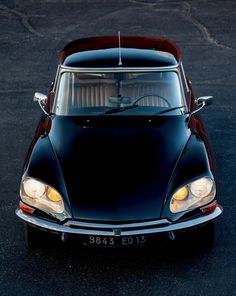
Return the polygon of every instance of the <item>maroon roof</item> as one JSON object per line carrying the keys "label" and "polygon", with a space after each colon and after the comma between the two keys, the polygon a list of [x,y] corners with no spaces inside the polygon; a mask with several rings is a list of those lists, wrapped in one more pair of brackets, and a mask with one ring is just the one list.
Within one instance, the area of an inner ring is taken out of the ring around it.
{"label": "maroon roof", "polygon": [[[63,64],[64,60],[70,55],[81,51],[85,51],[101,49],[114,48],[119,47],[118,36],[103,36],[101,37],[91,37],[78,39],[71,42],[66,45],[63,49],[60,54],[60,63]],[[159,37],[154,37],[132,36],[121,36],[121,47],[124,48],[152,49],[172,53],[178,62],[180,59],[180,54],[178,49],[174,43],[170,40]]]}

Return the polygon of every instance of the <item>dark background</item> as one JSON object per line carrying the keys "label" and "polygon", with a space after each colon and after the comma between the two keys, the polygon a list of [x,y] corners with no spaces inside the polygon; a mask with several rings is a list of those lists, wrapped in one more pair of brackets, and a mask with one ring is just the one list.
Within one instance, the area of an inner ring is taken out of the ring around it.
{"label": "dark background", "polygon": [[[0,0],[0,7],[0,133],[0,203],[0,295],[167,295],[236,295],[235,241],[236,237],[235,224],[236,206],[235,202],[236,180],[236,135],[235,131],[236,117],[235,91],[236,41],[236,2],[232,0],[167,1],[149,0],[87,0],[70,0],[20,1]],[[47,93],[57,67],[59,50],[69,41],[81,37],[96,35],[117,34],[118,30],[124,35],[160,35],[174,40],[181,50],[185,69],[192,82],[196,97],[203,95],[215,95],[214,105],[204,109],[202,115],[214,157],[219,202],[224,206],[224,214],[216,221],[215,240],[212,249],[204,248],[201,240],[194,246],[170,244],[142,250],[92,251],[70,246],[31,252],[25,247],[23,224],[18,221],[14,213],[18,201],[19,183],[23,161],[38,121],[40,113],[39,106],[32,101],[33,93],[37,91]]]}

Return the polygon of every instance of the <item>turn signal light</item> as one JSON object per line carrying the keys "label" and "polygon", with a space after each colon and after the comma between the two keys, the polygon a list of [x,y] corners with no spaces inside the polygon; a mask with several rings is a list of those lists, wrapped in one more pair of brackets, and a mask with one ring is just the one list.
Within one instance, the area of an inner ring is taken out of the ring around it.
{"label": "turn signal light", "polygon": [[34,212],[34,209],[28,206],[20,201],[19,204],[19,209],[23,210],[22,211],[26,213],[31,214]]}
{"label": "turn signal light", "polygon": [[201,208],[200,210],[204,213],[208,213],[214,211],[212,210],[216,210],[215,209],[218,205],[217,201],[214,201],[214,202],[206,206]]}

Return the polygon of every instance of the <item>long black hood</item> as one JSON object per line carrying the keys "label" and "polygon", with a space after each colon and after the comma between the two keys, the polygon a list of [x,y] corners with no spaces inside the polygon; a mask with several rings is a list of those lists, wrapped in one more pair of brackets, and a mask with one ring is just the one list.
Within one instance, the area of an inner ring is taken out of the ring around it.
{"label": "long black hood", "polygon": [[104,118],[87,118],[55,116],[52,121],[52,126],[49,133],[49,137],[61,169],[68,195],[73,218],[107,221],[122,221],[152,219],[160,217],[163,203],[167,193],[169,180],[190,135],[185,116],[163,116],[152,118],[141,118],[112,116]]}

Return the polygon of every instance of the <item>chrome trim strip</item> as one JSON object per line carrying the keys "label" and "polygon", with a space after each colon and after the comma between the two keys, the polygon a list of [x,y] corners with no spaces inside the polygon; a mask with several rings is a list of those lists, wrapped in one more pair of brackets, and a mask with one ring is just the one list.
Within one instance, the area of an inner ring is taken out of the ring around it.
{"label": "chrome trim strip", "polygon": [[187,106],[182,84],[179,74],[178,67],[179,69],[179,64],[174,65],[176,66],[156,67],[133,67],[127,68],[129,67],[105,68],[81,68],[69,67],[61,65],[58,66],[58,69],[56,79],[57,83],[56,81],[57,86],[55,86],[55,95],[52,110],[56,113],[57,113],[55,110],[55,106],[57,102],[58,90],[59,82],[63,73],[115,73],[121,73],[125,72],[138,73],[143,72],[147,73],[158,72],[167,72],[172,71],[176,73],[177,73],[180,85],[182,97],[184,98],[185,109],[187,110]]}
{"label": "chrome trim strip", "polygon": [[94,223],[85,222],[72,220],[67,221],[64,225],[63,223],[64,226],[69,227],[71,226],[93,228],[106,228],[104,229],[112,228],[110,229],[118,228],[122,228],[120,229],[127,228],[131,228],[144,227],[157,225],[166,224],[171,224],[171,222],[170,221],[166,219],[162,219],[162,220],[149,221],[145,222],[133,223],[122,224],[118,224]]}
{"label": "chrome trim strip", "polygon": [[64,73],[65,72],[71,72],[94,73],[98,73],[121,72],[147,72],[166,71],[174,70],[178,69],[179,65],[180,64],[177,64],[173,66],[157,67],[115,67],[107,68],[109,67],[103,68],[91,68],[69,67],[60,65],[60,74]]}
{"label": "chrome trim strip", "polygon": [[187,91],[188,93],[190,91],[188,85],[186,78],[185,72],[184,69],[182,62],[180,64],[180,69],[181,67],[183,77]]}
{"label": "chrome trim strip", "polygon": [[[41,219],[25,213],[19,208],[16,210],[16,214],[19,218],[25,222],[40,228],[40,227],[46,229],[50,231],[54,231],[64,233],[87,235],[113,236],[117,236],[117,228],[119,231],[119,236],[123,236],[138,235],[159,233],[173,231],[190,228],[201,224],[206,223],[214,219],[220,215],[223,211],[221,207],[217,206],[213,212],[209,214],[190,220],[182,222],[172,223],[165,226],[156,227],[133,230],[124,230],[118,227],[119,225],[109,230],[83,229],[75,228],[71,228],[67,226]],[[144,222],[142,226],[145,227],[146,225]]]}
{"label": "chrome trim strip", "polygon": [[56,89],[57,89],[58,79],[60,71],[60,65],[58,65],[57,68],[56,74],[53,87],[52,91],[55,93]]}

